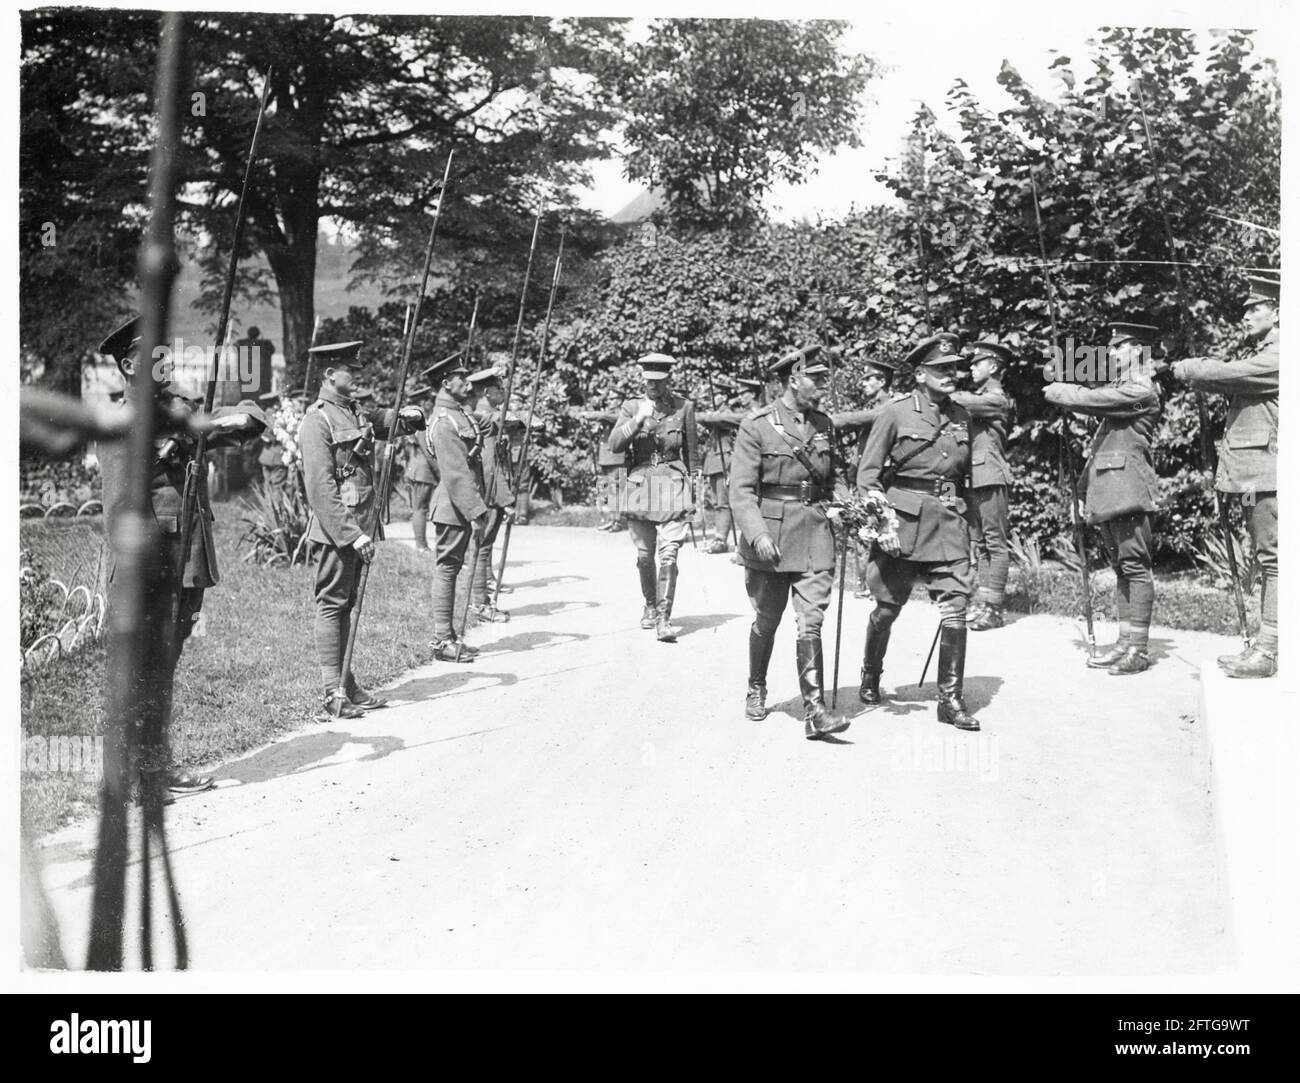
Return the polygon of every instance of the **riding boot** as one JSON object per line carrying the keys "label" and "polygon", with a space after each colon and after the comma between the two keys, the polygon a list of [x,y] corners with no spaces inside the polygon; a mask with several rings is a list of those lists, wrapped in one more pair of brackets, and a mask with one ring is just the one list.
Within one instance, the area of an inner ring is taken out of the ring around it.
{"label": "riding boot", "polygon": [[751,628],[749,636],[749,675],[745,711],[746,717],[752,720],[762,720],[767,716],[768,710],[765,703],[767,670],[774,644],[774,636],[764,637],[759,635]]}
{"label": "riding boot", "polygon": [[883,701],[878,687],[883,669],[883,662],[892,630],[892,620],[886,621],[879,617],[880,608],[873,610],[868,620],[860,690],[860,701],[869,706],[877,706]]}
{"label": "riding boot", "polygon": [[658,572],[657,617],[656,628],[657,638],[662,642],[675,642],[680,633],[679,629],[670,623],[678,571],[676,564],[661,565]]}
{"label": "riding boot", "polygon": [[980,725],[977,719],[968,712],[963,699],[963,685],[966,645],[968,630],[964,625],[952,626],[945,624],[941,629],[938,665],[938,685],[939,697],[937,709],[938,720],[962,730],[980,730]]}
{"label": "riding boot", "polygon": [[637,565],[644,602],[644,609],[640,624],[642,629],[655,629],[658,617],[656,572],[654,561],[649,558],[638,558]]}
{"label": "riding boot", "polygon": [[804,707],[805,736],[812,741],[848,729],[849,720],[828,711],[823,698],[823,658],[821,637],[801,637],[796,640],[796,652],[800,685]]}

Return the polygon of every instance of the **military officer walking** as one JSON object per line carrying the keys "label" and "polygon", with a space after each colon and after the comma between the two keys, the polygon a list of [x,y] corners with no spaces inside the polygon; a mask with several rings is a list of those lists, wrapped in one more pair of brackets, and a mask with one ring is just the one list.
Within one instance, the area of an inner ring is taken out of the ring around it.
{"label": "military officer walking", "polygon": [[1014,358],[1009,349],[990,341],[973,342],[968,355],[971,389],[953,392],[952,399],[966,409],[971,419],[971,494],[968,510],[971,534],[976,551],[978,591],[973,614],[967,619],[971,631],[984,631],[1003,627],[1006,584],[1010,565],[1009,532],[1009,494],[1012,478],[1004,447],[1013,416],[1013,403],[1001,386],[1001,374]]}
{"label": "military officer walking", "polygon": [[968,522],[965,516],[970,453],[969,414],[952,398],[960,359],[957,335],[941,333],[918,344],[904,359],[904,369],[911,372],[915,385],[911,393],[888,404],[872,427],[859,467],[857,481],[860,492],[883,491],[898,515],[898,540],[878,543],[868,567],[868,583],[876,603],[868,622],[860,691],[861,700],[872,707],[882,702],[879,684],[893,623],[909,599],[914,581],[922,579],[940,610],[937,718],[962,730],[979,730],[979,722],[966,708],[963,692],[967,631],[965,618],[971,587]]}
{"label": "military officer walking", "polygon": [[713,539],[704,551],[709,554],[722,554],[729,551],[728,536],[734,534],[733,519],[728,495],[730,463],[733,453],[735,437],[740,423],[753,409],[763,385],[758,379],[721,379],[713,380],[713,388],[724,401],[715,404],[712,410],[699,414],[697,419],[708,431],[708,440],[703,463],[703,473],[707,486],[708,503],[713,511]]}
{"label": "military officer walking", "polygon": [[462,641],[463,629],[456,629],[456,584],[473,542],[476,554],[489,525],[491,511],[484,497],[482,433],[468,409],[473,392],[463,355],[456,354],[435,366],[430,376],[441,381],[426,435],[426,445],[436,458],[441,478],[433,496],[433,521],[435,525],[435,568],[432,586],[433,638],[431,645],[436,660],[470,663],[479,652]]}
{"label": "military officer walking", "polygon": [[1252,276],[1244,317],[1254,350],[1249,357],[1229,362],[1203,357],[1176,362],[1171,368],[1176,379],[1194,389],[1230,395],[1224,435],[1219,450],[1216,487],[1226,500],[1239,500],[1261,572],[1261,621],[1258,641],[1240,654],[1220,657],[1219,664],[1231,678],[1264,678],[1276,675],[1278,650],[1277,580],[1278,562],[1277,442],[1279,419],[1280,352],[1279,312],[1280,280]]}
{"label": "military officer walking", "polygon": [[[1111,648],[1086,660],[1089,668],[1104,668],[1112,675],[1129,675],[1145,671],[1151,664],[1147,649],[1155,598],[1152,545],[1152,515],[1158,504],[1158,486],[1152,455],[1152,442],[1160,412],[1160,398],[1152,377],[1151,351],[1158,340],[1158,329],[1149,325],[1113,322],[1110,326],[1107,372],[1109,386],[1090,388],[1062,382],[1049,383],[1044,392],[1047,401],[1076,413],[1101,418],[1085,466],[1083,483],[1086,487],[1084,522],[1098,527],[1116,579],[1119,637]],[[1044,375],[1051,380],[1055,374],[1050,364]]]}
{"label": "military officer walking", "polygon": [[821,631],[830,596],[835,560],[835,538],[823,504],[833,497],[832,424],[819,407],[830,374],[820,346],[814,344],[780,358],[769,372],[784,385],[779,397],[740,422],[731,463],[730,504],[740,533],[739,554],[745,568],[745,586],[756,615],[749,635],[749,670],[745,716],[758,721],[766,717],[767,672],[777,629],[788,603],[792,602],[796,623],[796,657],[807,739],[820,739],[848,728],[849,720],[829,713],[824,700],[824,670]]}
{"label": "military officer walking", "polygon": [[[162,667],[148,667],[149,686],[139,690],[143,717],[149,705],[165,719],[170,716],[173,679],[183,648],[200,617],[205,592],[219,582],[206,470],[194,469],[195,496],[190,553],[181,570],[182,518],[187,475],[194,466],[195,441],[190,435],[166,431],[157,435],[150,489],[151,507],[160,531],[156,555],[161,574],[145,601],[144,619],[157,626],[177,620],[172,635],[162,637],[171,649]],[[109,610],[124,605],[115,571],[114,543],[118,537],[118,523],[128,510],[129,452],[126,441],[101,442],[97,449],[102,479],[105,532],[110,548],[107,601]],[[266,427],[265,415],[258,405],[246,400],[236,406],[216,408],[207,442],[209,448],[233,446],[256,438]],[[112,357],[127,384],[134,380],[139,342],[137,316],[111,333],[99,347],[100,354]],[[215,783],[211,776],[194,776],[171,770],[170,749],[148,751],[166,761],[145,763],[145,767],[168,771],[167,782],[171,794],[191,794],[211,788]],[[178,420],[194,414],[193,404],[167,389],[164,382],[159,404]]]}
{"label": "military officer walking", "polygon": [[355,372],[360,366],[360,340],[311,348],[324,370],[318,397],[306,413],[299,430],[306,493],[312,516],[307,540],[320,546],[316,575],[314,637],[326,705],[318,719],[360,717],[363,710],[385,706],[386,701],[362,689],[352,673],[341,673],[362,562],[369,563],[375,555],[375,538],[368,532],[379,530],[374,483],[374,451],[376,438],[396,437],[403,428],[422,429],[425,419],[417,406],[403,407],[401,420],[395,426],[392,409],[360,407],[353,398]]}
{"label": "military officer walking", "polygon": [[688,532],[688,519],[694,507],[692,475],[698,471],[697,428],[694,403],[672,393],[668,377],[676,361],[667,355],[650,353],[640,359],[646,397],[624,401],[611,436],[611,450],[625,454],[626,476],[618,509],[627,517],[628,527],[637,551],[637,567],[645,606],[640,627],[655,630],[660,642],[675,642],[680,632],[670,621],[678,578],[677,557]]}

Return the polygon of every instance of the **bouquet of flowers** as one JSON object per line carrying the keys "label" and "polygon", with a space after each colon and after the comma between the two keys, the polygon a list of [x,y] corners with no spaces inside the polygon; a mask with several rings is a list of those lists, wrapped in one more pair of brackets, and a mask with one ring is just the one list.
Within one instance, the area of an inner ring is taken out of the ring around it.
{"label": "bouquet of flowers", "polygon": [[842,524],[847,536],[870,548],[873,543],[884,540],[897,542],[898,519],[894,510],[883,492],[872,490],[863,495],[852,493],[838,497],[826,505],[826,512],[832,522]]}
{"label": "bouquet of flowers", "polygon": [[301,452],[298,440],[298,434],[305,413],[294,400],[286,400],[272,414],[270,420],[270,434],[282,449],[282,461],[285,466],[291,468],[301,468]]}

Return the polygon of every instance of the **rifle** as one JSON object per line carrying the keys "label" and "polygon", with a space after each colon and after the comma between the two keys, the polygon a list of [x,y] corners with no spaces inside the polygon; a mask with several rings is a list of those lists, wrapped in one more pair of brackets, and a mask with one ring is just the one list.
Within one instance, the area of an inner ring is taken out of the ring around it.
{"label": "rifle", "polygon": [[[175,619],[166,625],[148,618],[149,597],[163,584],[165,573],[157,558],[161,536],[151,508],[150,490],[154,457],[155,426],[161,389],[150,368],[142,365],[129,386],[134,422],[129,432],[125,509],[113,532],[118,589],[110,616],[107,735],[98,842],[94,862],[87,968],[95,971],[122,969],[131,786],[137,756],[162,746],[168,719],[170,692],[158,675],[166,672],[175,639]],[[137,259],[142,290],[140,358],[151,358],[167,340],[168,309],[177,266],[173,228],[178,178],[177,159],[181,136],[180,99],[184,17],[176,12],[163,15],[154,92],[159,124],[151,161],[150,222]],[[143,810],[141,908],[142,966],[152,970],[151,836],[156,836],[161,853],[178,969],[188,966],[188,951],[180,905],[164,836],[163,810],[165,782],[161,771],[141,763],[140,778]],[[141,696],[142,689],[152,689],[153,695]]]}
{"label": "rifle", "polygon": [[[533,420],[539,391],[542,370],[546,360],[552,314],[561,271],[565,232],[562,227],[555,260],[538,360],[534,369],[529,411],[527,417],[518,467],[511,479],[510,490],[517,493],[518,487],[526,472],[531,441]],[[502,545],[502,552],[492,606],[496,608],[505,571],[513,523],[513,515],[506,522]],[[502,426],[504,429],[504,418],[511,405],[508,397],[502,404]],[[521,299],[521,322],[523,304]]]}
{"label": "rifle", "polygon": [[[1074,462],[1073,450],[1070,443],[1067,411],[1061,414],[1058,437],[1061,460],[1064,466],[1066,483],[1068,487],[1067,500],[1070,508],[1074,543],[1080,566],[1089,658],[1095,654],[1094,616],[1092,607],[1090,571],[1085,532],[1078,506],[1078,477]],[[1038,192],[1033,168],[1029,172],[1041,261],[1042,273],[1048,303],[1053,349],[1059,351],[1060,343],[1054,287],[1048,263]]]}
{"label": "rifle", "polygon": [[[205,389],[203,404],[203,413],[212,413],[221,360],[225,355],[225,344],[245,222],[244,207],[251,183],[257,147],[269,98],[272,69],[268,68],[263,87],[237,207],[231,253],[223,289],[222,306],[216,333],[212,368]],[[181,506],[179,563],[176,572],[178,581],[182,584],[191,549],[200,486],[206,487],[207,435],[200,434],[193,458],[187,466]],[[173,604],[173,626],[179,618],[179,593]],[[179,650],[179,637],[176,641]]]}
{"label": "rifle", "polygon": [[[400,415],[415,337],[420,320],[441,215],[445,205],[454,150],[448,154],[423,263],[421,282],[408,332],[403,345],[388,436],[389,448],[382,462],[373,520],[367,532],[372,538],[378,537],[381,511],[388,498],[393,458],[391,449],[400,420]],[[345,652],[340,672],[340,684],[333,698],[336,716],[346,696],[346,687],[351,668],[365,595],[370,564],[366,562],[361,566]]]}
{"label": "rifle", "polygon": [[[1214,484],[1214,459],[1209,441],[1209,418],[1204,396],[1199,390],[1194,392],[1198,415],[1201,470],[1209,476],[1220,534],[1229,566],[1237,612],[1239,632],[1247,650],[1251,647],[1243,594],[1236,556],[1235,541],[1230,525],[1228,507]],[[1161,219],[1180,303],[1180,320],[1187,349],[1193,357],[1196,352],[1190,305],[1187,298],[1163,191],[1160,161],[1156,151],[1147,116],[1141,80],[1137,78],[1133,84],[1137,97],[1148,151],[1151,162],[1157,206]]]}

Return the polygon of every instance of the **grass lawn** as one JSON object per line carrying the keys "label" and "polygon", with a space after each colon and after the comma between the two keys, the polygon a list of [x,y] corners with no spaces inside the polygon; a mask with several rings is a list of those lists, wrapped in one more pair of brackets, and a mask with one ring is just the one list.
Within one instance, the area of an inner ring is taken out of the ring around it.
{"label": "grass lawn", "polygon": [[[216,539],[223,582],[205,596],[203,635],[190,638],[178,665],[171,741],[176,758],[186,768],[199,768],[230,758],[308,723],[321,698],[312,637],[314,567],[268,568],[249,565],[236,545],[241,532],[236,505],[217,506]],[[354,668],[364,684],[378,684],[428,659],[428,587],[433,563],[403,545],[382,545],[370,576]],[[21,716],[27,736],[102,734],[105,649],[96,645],[21,678]],[[97,782],[77,775],[22,773],[22,813],[26,829],[36,836],[91,811],[96,805]]]}

